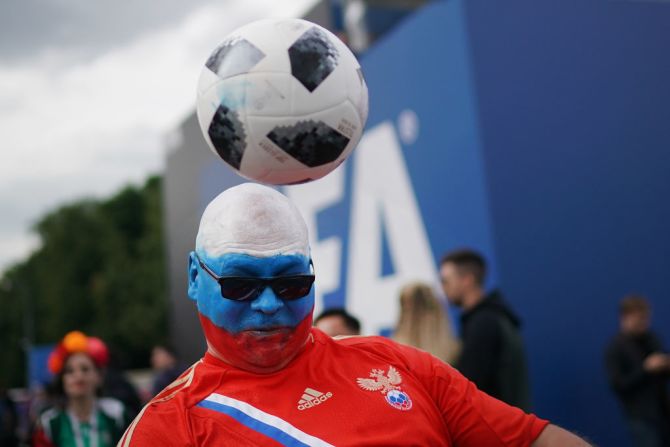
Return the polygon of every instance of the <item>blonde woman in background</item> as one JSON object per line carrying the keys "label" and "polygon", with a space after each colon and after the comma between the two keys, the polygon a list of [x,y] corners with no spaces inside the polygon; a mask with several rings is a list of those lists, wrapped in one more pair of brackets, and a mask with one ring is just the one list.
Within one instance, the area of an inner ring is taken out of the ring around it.
{"label": "blonde woman in background", "polygon": [[393,339],[401,343],[419,348],[448,363],[453,363],[459,354],[459,343],[453,334],[442,302],[438,299],[433,290],[427,283],[415,282],[402,287],[400,294],[400,313]]}

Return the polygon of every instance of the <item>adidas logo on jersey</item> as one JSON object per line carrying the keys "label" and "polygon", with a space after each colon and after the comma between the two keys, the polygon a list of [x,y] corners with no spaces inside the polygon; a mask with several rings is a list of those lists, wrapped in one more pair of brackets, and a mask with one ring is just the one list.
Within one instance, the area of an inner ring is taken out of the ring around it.
{"label": "adidas logo on jersey", "polygon": [[331,392],[323,393],[310,388],[306,388],[303,393],[303,394],[298,403],[297,408],[299,410],[304,410],[319,405],[334,395]]}

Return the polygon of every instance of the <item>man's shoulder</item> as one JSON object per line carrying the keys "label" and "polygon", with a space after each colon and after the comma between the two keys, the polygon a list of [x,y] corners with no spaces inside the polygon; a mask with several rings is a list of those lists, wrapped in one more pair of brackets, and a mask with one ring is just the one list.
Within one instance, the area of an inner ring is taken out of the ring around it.
{"label": "man's shoulder", "polygon": [[201,359],[188,368],[147,403],[147,407],[152,407],[159,408],[177,405],[185,409],[191,408],[199,402],[216,387],[220,380],[221,373],[216,371]]}
{"label": "man's shoulder", "polygon": [[404,364],[408,366],[412,363],[413,356],[426,354],[410,346],[403,345],[386,337],[380,336],[344,336],[331,338],[324,335],[327,340],[323,341],[328,345],[327,349],[338,356],[353,360],[365,358],[379,360],[395,364]]}
{"label": "man's shoulder", "polygon": [[513,310],[498,290],[494,290],[487,295],[471,310],[463,314],[463,318],[466,320],[486,321],[490,322],[495,321],[508,321],[515,326],[520,326],[521,322],[518,316]]}
{"label": "man's shoulder", "polygon": [[398,347],[398,343],[388,338],[381,336],[353,335],[339,336],[331,337],[316,328],[312,328],[312,335],[315,343],[328,350],[334,350],[342,352],[350,352],[353,356],[357,352],[361,353],[368,352],[381,352],[391,354],[397,351]]}
{"label": "man's shoulder", "polygon": [[495,307],[483,306],[476,309],[463,319],[462,323],[464,330],[475,330],[473,331],[483,330],[486,332],[493,331],[497,331],[499,327],[506,317],[504,313]]}
{"label": "man's shoulder", "polygon": [[201,359],[189,368],[174,381],[147,403],[127,429],[120,444],[126,447],[150,445],[189,445],[190,435],[188,419],[190,410],[217,384]]}
{"label": "man's shoulder", "polygon": [[382,336],[337,336],[332,338],[334,345],[343,348],[358,349],[366,351],[373,350],[380,350],[386,352],[392,352],[398,348],[397,342]]}

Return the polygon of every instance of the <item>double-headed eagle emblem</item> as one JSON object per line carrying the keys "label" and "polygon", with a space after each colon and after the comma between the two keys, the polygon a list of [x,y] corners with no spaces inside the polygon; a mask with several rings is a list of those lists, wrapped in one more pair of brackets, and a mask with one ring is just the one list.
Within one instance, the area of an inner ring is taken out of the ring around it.
{"label": "double-headed eagle emblem", "polygon": [[389,391],[401,389],[398,385],[402,382],[401,374],[392,366],[389,366],[388,374],[381,369],[373,369],[369,375],[372,378],[357,378],[358,385],[363,389],[369,391],[381,391],[385,396]]}

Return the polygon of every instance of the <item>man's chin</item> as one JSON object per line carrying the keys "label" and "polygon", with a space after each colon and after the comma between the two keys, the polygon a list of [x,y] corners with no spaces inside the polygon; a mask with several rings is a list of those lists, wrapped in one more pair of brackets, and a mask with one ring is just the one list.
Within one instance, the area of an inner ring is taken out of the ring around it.
{"label": "man's chin", "polygon": [[287,365],[300,351],[301,345],[296,338],[293,331],[279,330],[274,331],[245,331],[242,337],[237,339],[238,343],[236,351],[237,355],[237,361],[233,361],[238,367],[252,372],[261,373],[270,373],[278,371]]}
{"label": "man's chin", "polygon": [[249,359],[250,363],[269,366],[276,363],[281,363],[281,358],[289,354],[296,342],[295,337],[295,330],[292,328],[278,328],[270,330],[253,330],[243,331],[236,336],[237,351],[243,356]]}
{"label": "man's chin", "polygon": [[311,326],[311,318],[305,318],[300,324],[295,327],[277,326],[260,328],[256,327],[246,329],[236,334],[232,334],[213,325],[209,319],[201,315],[201,320],[209,346],[209,350],[214,356],[231,365],[244,370],[256,373],[271,373],[280,370],[293,360],[303,348],[307,340]]}
{"label": "man's chin", "polygon": [[287,356],[285,352],[280,352],[275,355],[251,356],[253,357],[245,359],[245,365],[241,365],[242,369],[246,369],[248,371],[261,374],[266,374],[273,373],[282,369],[295,357],[296,353],[292,356]]}
{"label": "man's chin", "polygon": [[227,343],[220,345],[217,351],[221,359],[232,365],[250,372],[265,374],[275,372],[286,366],[299,352],[304,344],[304,339],[296,334],[295,328],[275,328],[270,330],[245,330],[230,338]]}

